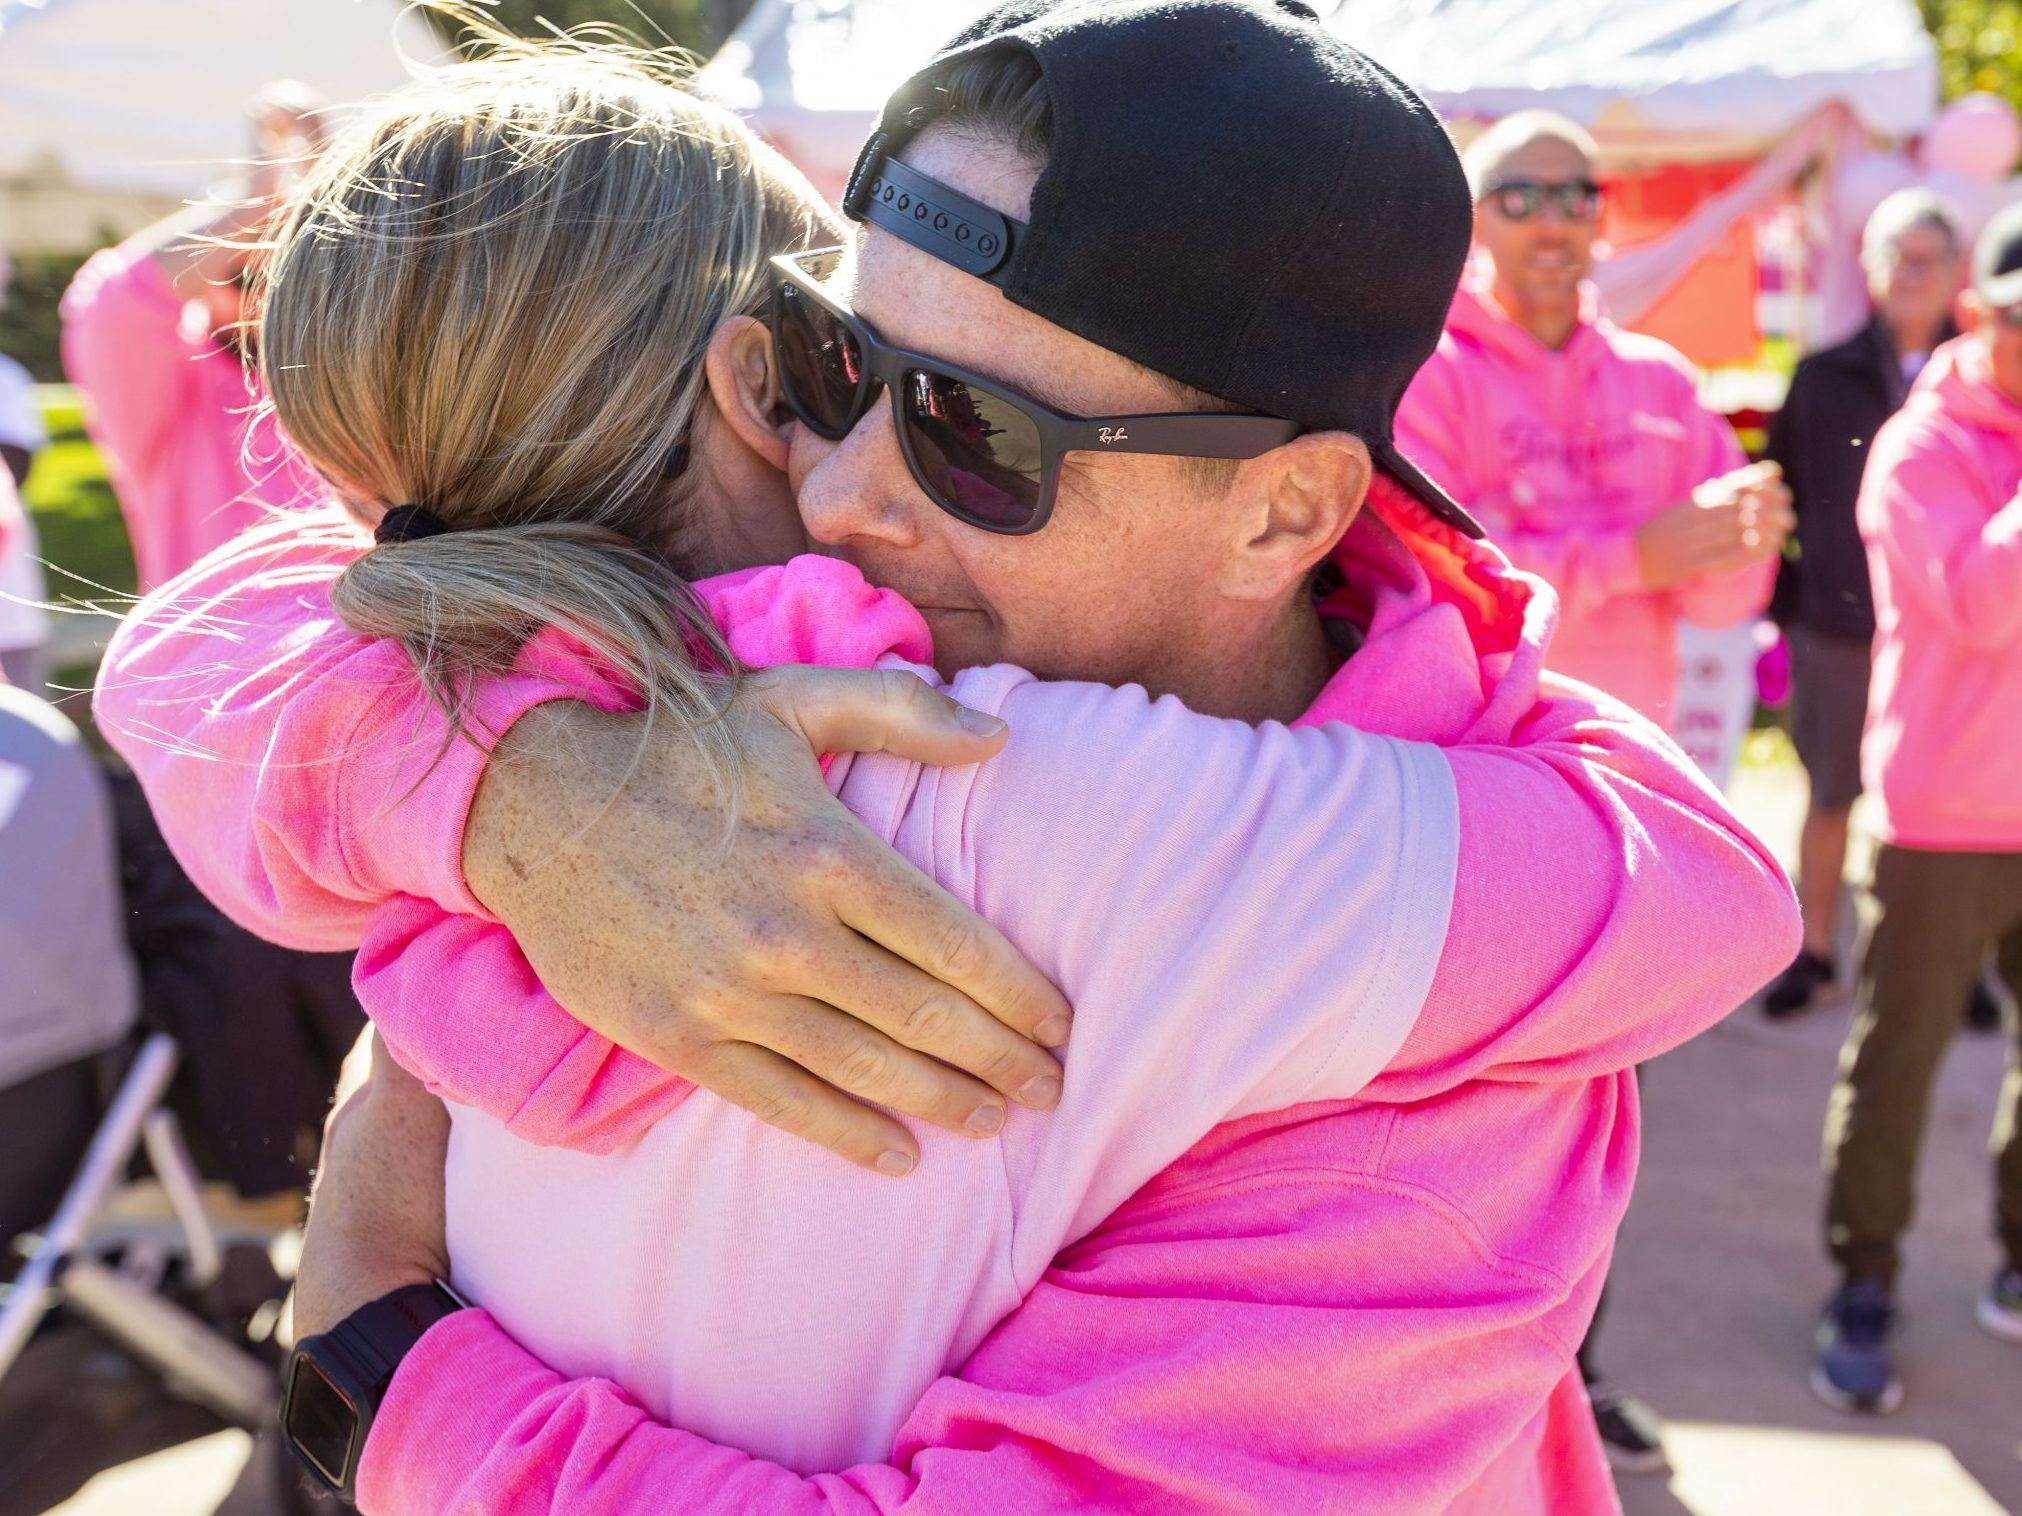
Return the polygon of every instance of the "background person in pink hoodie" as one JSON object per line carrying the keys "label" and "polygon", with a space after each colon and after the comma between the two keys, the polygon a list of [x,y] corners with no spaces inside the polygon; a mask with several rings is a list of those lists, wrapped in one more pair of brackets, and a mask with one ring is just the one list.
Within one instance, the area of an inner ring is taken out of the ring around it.
{"label": "background person in pink hoodie", "polygon": [[248,368],[242,310],[250,241],[273,206],[285,169],[318,139],[315,117],[297,87],[278,86],[252,103],[255,160],[262,165],[247,197],[224,207],[199,207],[164,220],[93,256],[80,268],[62,302],[64,368],[84,398],[87,430],[103,452],[127,527],[142,591],[165,582],[278,507],[290,507],[322,499],[320,484],[268,421],[259,416],[260,391]]}
{"label": "background person in pink hoodie", "polygon": [[1792,524],[1788,495],[1773,464],[1749,468],[1729,425],[1699,405],[1689,364],[1661,341],[1617,329],[1599,314],[1589,272],[1600,205],[1592,140],[1574,123],[1548,112],[1522,112],[1503,119],[1470,146],[1465,160],[1476,203],[1476,264],[1454,301],[1445,337],[1410,389],[1397,419],[1399,444],[1481,519],[1518,568],[1539,574],[1560,593],[1562,615],[1553,668],[1606,691],[1668,728],[1677,684],[1676,623],[1726,627],[1758,613],[1768,604],[1777,554]]}
{"label": "background person in pink hoodie", "polygon": [[[1899,1240],[1912,1218],[1915,1173],[1932,1081],[1990,947],[2011,992],[2022,991],[2022,207],[2009,207],[1990,222],[1974,248],[1972,286],[1959,300],[1961,335],[1935,352],[1905,407],[1880,430],[1861,488],[1856,516],[1868,553],[1878,629],[1861,767],[1879,843],[1870,895],[1870,927],[1853,1023],[1831,1099],[1826,1130],[1828,1248],[1844,1277],[1827,1306],[1811,1381],[1819,1396],[1842,1410],[1892,1411],[1904,1394],[1890,1354]],[[2010,1065],[1995,1129],[1998,1234],[2006,1258],[1976,1310],[1992,1334],[2022,1344],[2022,1027],[2009,1009]]]}

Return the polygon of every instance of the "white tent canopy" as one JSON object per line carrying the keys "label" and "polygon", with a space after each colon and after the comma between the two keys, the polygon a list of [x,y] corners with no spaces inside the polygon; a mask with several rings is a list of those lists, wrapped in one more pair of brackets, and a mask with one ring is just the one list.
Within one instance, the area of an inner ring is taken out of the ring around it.
{"label": "white tent canopy", "polygon": [[407,77],[403,57],[438,62],[444,49],[424,19],[392,0],[0,0],[0,179],[53,177],[83,189],[180,198],[197,194],[251,150],[245,103],[262,86],[277,79],[299,79],[335,105],[396,87]]}
{"label": "white tent canopy", "polygon": [[[1935,53],[1911,0],[1555,0],[1357,0],[1331,5],[1322,0],[1327,25],[1419,89],[1449,119],[1490,118],[1527,105],[1556,108],[1594,127],[1611,151],[1634,157],[1641,148],[1669,158],[1757,155],[1829,100],[1843,102],[1874,135],[1895,139],[1926,126],[1938,100]],[[829,190],[836,190],[883,100],[941,42],[986,7],[985,0],[760,0],[705,75],[717,96],[746,114]]]}

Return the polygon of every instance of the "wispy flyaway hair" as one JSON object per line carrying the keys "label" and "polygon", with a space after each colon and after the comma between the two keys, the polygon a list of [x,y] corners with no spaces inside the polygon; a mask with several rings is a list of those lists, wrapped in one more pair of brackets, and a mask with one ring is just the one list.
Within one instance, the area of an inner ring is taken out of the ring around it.
{"label": "wispy flyaway hair", "polygon": [[667,461],[688,444],[706,393],[703,354],[722,321],[761,308],[768,257],[840,238],[810,186],[730,115],[685,91],[683,64],[604,40],[512,38],[464,5],[434,5],[477,35],[465,56],[375,104],[313,168],[276,229],[259,292],[261,374],[279,420],[306,457],[367,517],[400,504],[424,507],[451,529],[366,551],[338,580],[334,605],[354,631],[401,640],[430,692],[466,735],[472,680],[507,668],[528,636],[548,625],[572,634],[643,695],[649,711],[690,722],[719,759],[735,763],[717,724],[736,667],[710,619],[679,578],[691,485]]}

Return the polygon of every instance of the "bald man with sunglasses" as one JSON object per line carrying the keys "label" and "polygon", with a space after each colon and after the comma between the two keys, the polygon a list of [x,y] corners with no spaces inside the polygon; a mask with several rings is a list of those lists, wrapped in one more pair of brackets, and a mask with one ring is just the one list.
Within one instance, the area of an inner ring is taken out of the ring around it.
{"label": "bald man with sunglasses", "polygon": [[1773,463],[1749,468],[1729,426],[1698,403],[1690,368],[1677,352],[1652,338],[1622,331],[1602,317],[1589,276],[1602,204],[1591,137],[1564,117],[1534,110],[1504,118],[1470,146],[1464,160],[1475,201],[1475,257],[1438,350],[1409,390],[1397,418],[1399,445],[1477,514],[1518,567],[1537,573],[1559,590],[1563,618],[1552,656],[1556,671],[1597,686],[1668,727],[1677,685],[1676,625],[1681,620],[1708,627],[1732,626],[1766,608],[1782,543],[1794,524],[1789,495]]}

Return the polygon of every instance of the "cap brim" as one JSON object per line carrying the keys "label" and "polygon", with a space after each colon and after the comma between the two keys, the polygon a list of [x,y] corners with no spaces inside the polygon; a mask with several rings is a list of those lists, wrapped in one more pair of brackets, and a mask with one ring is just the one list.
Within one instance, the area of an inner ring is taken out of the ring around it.
{"label": "cap brim", "polygon": [[1439,519],[1471,539],[1482,540],[1487,536],[1480,524],[1449,495],[1390,443],[1379,443],[1371,447],[1372,457],[1383,471],[1402,485]]}
{"label": "cap brim", "polygon": [[1975,282],[1975,292],[1991,307],[2004,310],[2022,303],[2022,269],[2016,269]]}

